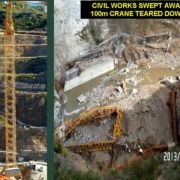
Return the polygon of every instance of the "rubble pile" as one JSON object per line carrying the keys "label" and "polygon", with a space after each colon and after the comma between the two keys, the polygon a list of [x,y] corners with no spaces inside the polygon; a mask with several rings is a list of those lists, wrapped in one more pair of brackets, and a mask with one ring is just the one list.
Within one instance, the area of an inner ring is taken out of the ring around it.
{"label": "rubble pile", "polygon": [[114,121],[114,120],[111,119],[111,117],[106,117],[99,121],[94,120],[94,123],[89,124],[85,125],[78,126],[73,133],[69,139],[64,143],[65,145],[72,144],[80,144],[92,142],[99,142],[109,140],[113,139],[112,138],[112,129]]}

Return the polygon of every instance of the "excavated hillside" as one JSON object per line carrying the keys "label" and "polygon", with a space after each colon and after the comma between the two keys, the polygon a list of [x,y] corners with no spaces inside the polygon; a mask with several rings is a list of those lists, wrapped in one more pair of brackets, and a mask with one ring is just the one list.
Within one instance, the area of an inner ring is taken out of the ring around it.
{"label": "excavated hillside", "polygon": [[[25,59],[19,58],[16,63],[16,74],[17,72],[16,81],[16,106],[17,128],[17,144],[18,156],[20,159],[22,156],[24,161],[35,160],[46,161],[46,151],[47,143],[46,145],[47,129],[46,130],[47,122],[47,95],[46,90],[47,84],[46,80],[47,68],[47,59],[45,51],[46,51],[47,45],[45,47],[40,54],[36,54],[36,50],[29,54],[32,58]],[[41,43],[39,42],[47,43],[47,38],[44,36],[40,37],[32,36],[34,38],[24,38],[25,36],[20,40],[20,35],[18,38],[20,42],[23,42],[27,39],[27,43]],[[1,75],[1,89],[0,96],[1,98],[0,103],[1,121],[3,126],[4,103],[3,78]],[[5,149],[5,144],[4,129],[1,125],[0,130],[2,140],[0,144],[0,149],[3,150]],[[4,156],[1,156],[1,161],[4,162]],[[32,51],[31,47],[28,47],[28,52]],[[26,50],[26,47],[23,51],[23,54]],[[40,55],[44,57],[35,57]]]}
{"label": "excavated hillside", "polygon": [[[16,34],[16,45],[17,43],[16,50],[16,56],[19,57],[26,57],[43,56],[47,56],[47,38],[44,34],[42,35],[21,34]],[[0,49],[0,54],[2,58],[3,52],[3,34],[0,34],[0,40],[1,44]]]}
{"label": "excavated hillside", "polygon": [[[16,60],[16,74],[17,72],[16,80],[17,102],[17,119],[23,123],[28,124],[34,126],[46,126],[47,119],[46,112],[46,85],[47,63],[47,37],[43,35],[44,36],[36,35],[20,35],[20,34],[16,36],[16,43],[20,45],[27,44],[35,45],[35,48],[39,49],[38,52],[30,46],[22,46],[21,49],[22,52],[19,51],[19,48],[16,49],[16,56],[21,57]],[[1,102],[0,107],[3,112],[4,93],[2,91],[0,95],[1,97]],[[0,48],[3,53],[3,43],[0,43]],[[38,45],[43,43],[42,52]],[[3,42],[3,35],[1,35],[2,41]],[[30,58],[26,58],[28,55],[29,53]],[[1,60],[2,64],[3,62],[2,58]],[[3,68],[1,68],[1,69],[3,73]],[[38,113],[36,112],[38,108]],[[3,82],[3,78],[1,81]],[[24,59],[21,58],[24,57]]]}
{"label": "excavated hillside", "polygon": [[[24,128],[24,126],[21,126],[17,125],[17,150],[18,156],[20,159],[22,156],[24,161],[29,161],[33,160],[36,161],[40,161],[44,160],[45,161],[47,160],[46,151],[47,144],[46,139],[47,134],[46,129],[42,129],[28,128],[29,127]],[[2,138],[2,140],[0,144],[0,149],[3,150],[5,149],[5,139],[4,128],[0,126],[0,134]],[[1,156],[0,159],[1,163],[5,161],[5,156]]]}
{"label": "excavated hillside", "polygon": [[[46,161],[46,152],[47,142],[46,144],[47,130],[46,128],[47,124],[47,84],[47,37],[45,32],[38,32],[38,31],[31,33],[30,30],[22,33],[16,33],[16,56],[20,58],[16,58],[16,106],[17,128],[17,143],[18,157],[22,157],[24,161],[35,160]],[[0,59],[1,65],[1,79],[0,84],[1,88],[0,95],[0,106],[1,122],[0,131],[2,139],[0,145],[0,149],[3,150],[5,149],[5,141],[3,124],[4,106],[3,66],[3,58]],[[3,32],[0,36],[0,49],[1,57],[3,57]],[[4,161],[4,156],[1,156],[1,161]]]}

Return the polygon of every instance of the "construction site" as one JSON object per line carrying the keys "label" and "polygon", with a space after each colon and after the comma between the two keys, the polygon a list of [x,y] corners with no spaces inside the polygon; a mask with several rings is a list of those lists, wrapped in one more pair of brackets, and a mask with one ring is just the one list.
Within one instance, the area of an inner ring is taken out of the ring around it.
{"label": "construction site", "polygon": [[47,135],[47,117],[46,113],[47,95],[47,84],[46,80],[47,70],[47,20],[46,3],[42,2],[36,2],[34,5],[33,2],[17,1],[1,1],[0,4],[0,134],[1,138],[0,145],[0,180],[47,180],[47,145],[46,141]]}
{"label": "construction site", "polygon": [[[180,173],[180,97],[180,38],[179,34],[180,24],[180,20],[149,19],[143,20],[114,20],[100,19],[82,20],[77,12],[80,12],[79,7],[79,1],[62,1],[55,1],[55,64],[54,68],[55,78],[55,100],[54,104],[55,124],[55,179],[110,179],[166,179],[180,179]],[[173,158],[175,153],[178,158]]]}

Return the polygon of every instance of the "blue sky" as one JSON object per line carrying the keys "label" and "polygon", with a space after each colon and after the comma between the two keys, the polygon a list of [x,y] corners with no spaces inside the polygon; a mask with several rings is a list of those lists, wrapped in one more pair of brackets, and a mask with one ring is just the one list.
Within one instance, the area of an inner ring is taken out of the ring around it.
{"label": "blue sky", "polygon": [[27,2],[29,4],[27,5],[34,6],[40,6],[44,5],[40,2],[42,1],[31,1]]}

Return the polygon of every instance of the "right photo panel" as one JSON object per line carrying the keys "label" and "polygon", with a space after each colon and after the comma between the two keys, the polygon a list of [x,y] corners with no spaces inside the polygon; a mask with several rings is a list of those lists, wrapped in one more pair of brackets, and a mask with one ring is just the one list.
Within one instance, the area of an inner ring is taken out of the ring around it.
{"label": "right photo panel", "polygon": [[[145,12],[137,14],[142,18],[121,18],[129,13],[123,10],[137,6],[137,8],[145,7],[145,4],[134,4],[130,1],[125,2],[121,1],[114,5],[111,3],[116,1],[90,1],[70,0],[54,0],[54,111],[54,142],[55,180],[103,180],[132,179],[137,180],[150,179],[154,180],[159,179],[167,180],[172,179],[180,179],[180,65],[180,20],[177,18],[171,19],[167,17],[158,18],[154,15],[151,19]],[[82,17],[82,12],[85,13],[85,8],[90,7],[95,10]],[[118,11],[110,11],[116,4]],[[162,8],[154,5],[150,5],[152,9]],[[169,4],[163,4],[167,9]]]}

